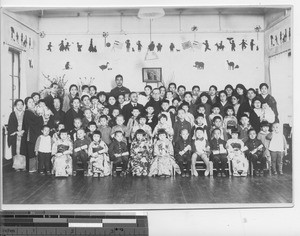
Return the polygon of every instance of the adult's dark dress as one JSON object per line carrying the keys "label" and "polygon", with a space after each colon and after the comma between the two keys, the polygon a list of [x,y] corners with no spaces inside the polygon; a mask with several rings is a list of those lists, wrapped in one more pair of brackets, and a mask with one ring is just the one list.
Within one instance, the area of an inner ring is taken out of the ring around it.
{"label": "adult's dark dress", "polygon": [[44,98],[44,99],[46,106],[52,111],[54,108],[53,102],[55,97],[52,93],[48,95]]}
{"label": "adult's dark dress", "polygon": [[70,108],[67,112],[65,116],[65,127],[67,131],[72,131],[70,130],[74,129],[74,119],[77,118],[83,119],[84,118],[84,114],[82,110],[78,109],[78,111],[76,111],[72,108]]}
{"label": "adult's dark dress", "polygon": [[51,112],[53,112],[53,116],[54,124],[57,125],[59,123],[63,123],[65,122],[65,118],[66,114],[62,109],[55,109]]}
{"label": "adult's dark dress", "polygon": [[33,172],[37,170],[36,164],[37,164],[34,150],[36,141],[39,135],[41,135],[41,129],[43,125],[43,120],[42,116],[38,116],[32,109],[26,109],[24,115],[23,130],[25,130],[26,144],[27,149],[26,156],[26,169],[31,172]]}
{"label": "adult's dark dress", "polygon": [[249,117],[252,112],[253,112],[252,103],[253,102],[249,101],[249,99],[247,99],[240,105],[238,114],[237,115],[238,122],[239,122],[242,115],[246,113]]}
{"label": "adult's dark dress", "polygon": [[[7,142],[8,140],[8,146],[11,147],[12,157],[13,157],[18,154],[26,156],[26,136],[23,134],[24,135],[19,138],[19,142],[18,146],[17,143],[18,135],[15,133],[19,131],[21,131],[17,128],[22,128],[24,119],[24,111],[20,112],[17,112],[15,111],[10,114],[8,122],[8,137]],[[22,125],[21,126],[21,127],[18,126]]]}

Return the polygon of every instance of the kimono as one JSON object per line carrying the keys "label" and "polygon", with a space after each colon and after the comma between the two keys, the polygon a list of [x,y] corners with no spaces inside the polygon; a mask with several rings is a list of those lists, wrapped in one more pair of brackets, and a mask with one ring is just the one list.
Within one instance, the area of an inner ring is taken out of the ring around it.
{"label": "kimono", "polygon": [[142,176],[147,176],[152,158],[152,151],[153,147],[152,146],[151,141],[149,141],[145,138],[141,140],[134,139],[134,140],[131,145],[131,154],[129,162],[130,170],[131,171],[133,176],[135,175],[139,176],[144,175]]}
{"label": "kimono", "polygon": [[151,164],[149,174],[148,176],[158,175],[159,176],[165,175],[167,176],[171,176],[172,174],[172,169],[174,168],[176,173],[181,174],[180,168],[179,167],[176,163],[174,157],[174,152],[172,142],[167,139],[165,140],[158,140],[154,145],[154,158]]}
{"label": "kimono", "polygon": [[26,157],[25,159],[26,151],[26,139],[23,130],[23,134],[19,133],[19,135],[18,136],[18,132],[22,131],[22,127],[24,114],[24,111],[20,112],[16,111],[11,113],[9,118],[8,125],[8,147],[11,147],[11,149],[13,160],[13,168],[17,170],[19,169],[23,169],[23,171],[26,167]]}
{"label": "kimono", "polygon": [[239,176],[241,175],[237,172],[241,172],[242,176],[246,176],[248,171],[249,165],[248,161],[244,154],[244,142],[240,139],[229,139],[227,142],[226,147],[228,151],[228,159],[232,161],[233,173],[234,176]]}
{"label": "kimono", "polygon": [[[69,139],[65,140],[63,140],[59,139],[58,141],[53,144],[52,151],[52,155],[54,155],[52,158],[52,166],[53,164],[52,174],[55,174],[56,177],[66,177],[70,175],[72,175],[72,159],[71,154],[73,151],[73,147],[72,143]],[[65,154],[62,153],[66,152],[65,153]]]}
{"label": "kimono", "polygon": [[111,174],[111,170],[109,157],[107,153],[108,153],[108,148],[104,141],[101,140],[99,143],[93,141],[89,146],[88,150],[88,154],[90,157],[88,172],[88,175],[92,175],[96,177],[98,176],[98,174],[102,177],[107,176]]}
{"label": "kimono", "polygon": [[156,137],[157,134],[159,129],[163,129],[167,132],[167,136],[169,140],[172,140],[173,138],[174,133],[174,129],[166,123],[165,124],[161,124],[160,121],[156,126],[154,130],[152,135],[154,136],[152,137]]}

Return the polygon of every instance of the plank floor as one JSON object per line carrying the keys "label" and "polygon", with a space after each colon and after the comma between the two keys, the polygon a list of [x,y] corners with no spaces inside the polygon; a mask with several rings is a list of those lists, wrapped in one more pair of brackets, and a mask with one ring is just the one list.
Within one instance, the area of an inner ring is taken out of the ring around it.
{"label": "plank floor", "polygon": [[177,178],[141,177],[108,177],[102,178],[84,177],[78,174],[76,177],[60,178],[56,178],[52,176],[42,176],[36,173],[32,174],[21,172],[8,171],[3,173],[3,203],[6,204],[135,204],[160,204],[164,203],[173,204],[178,203],[182,204],[199,203],[292,203],[292,174],[290,173],[279,176],[251,177],[242,178],[236,177],[225,178],[205,177],[204,176],[189,178],[175,177]]}

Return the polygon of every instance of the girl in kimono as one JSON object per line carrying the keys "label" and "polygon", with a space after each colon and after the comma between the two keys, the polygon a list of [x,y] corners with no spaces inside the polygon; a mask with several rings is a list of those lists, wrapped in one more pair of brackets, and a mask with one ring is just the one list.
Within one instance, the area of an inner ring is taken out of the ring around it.
{"label": "girl in kimono", "polygon": [[22,129],[24,113],[24,104],[23,100],[19,99],[17,99],[14,104],[15,108],[15,111],[11,113],[9,118],[8,125],[8,146],[12,148],[11,149],[13,160],[13,166],[12,166],[16,171],[25,170],[26,168],[26,151],[24,130]]}
{"label": "girl in kimono", "polygon": [[171,142],[167,137],[167,133],[164,129],[160,129],[159,131],[158,129],[158,140],[155,142],[154,147],[154,158],[152,162],[150,167],[149,176],[153,176],[157,175],[163,177],[170,177],[172,174],[173,167],[178,174],[182,174],[179,167],[176,163],[174,157],[174,151],[173,146]]}
{"label": "girl in kimono", "polygon": [[71,155],[73,151],[73,145],[71,141],[68,136],[67,130],[66,129],[62,129],[59,134],[59,138],[54,144],[52,148],[52,156],[53,154],[52,161],[53,165],[52,174],[55,174],[56,177],[67,177],[72,174],[72,159]]}
{"label": "girl in kimono", "polygon": [[167,120],[167,116],[165,114],[161,114],[158,118],[158,123],[154,129],[152,136],[155,138],[157,138],[158,132],[160,129],[164,129],[166,132],[167,138],[172,141],[174,133],[174,129],[168,124]]}
{"label": "girl in kimono", "polygon": [[130,169],[131,167],[132,176],[147,176],[150,165],[150,163],[152,159],[152,145],[147,136],[146,132],[142,129],[138,129],[135,134],[135,136],[131,145],[131,156],[129,161]]}
{"label": "girl in kimono", "polygon": [[97,176],[103,177],[107,176],[111,174],[110,160],[109,159],[108,152],[108,148],[104,141],[102,140],[101,139],[101,132],[97,130],[93,132],[93,140],[90,144],[88,150],[88,154],[90,157],[89,175],[93,175],[93,177],[99,177]]}

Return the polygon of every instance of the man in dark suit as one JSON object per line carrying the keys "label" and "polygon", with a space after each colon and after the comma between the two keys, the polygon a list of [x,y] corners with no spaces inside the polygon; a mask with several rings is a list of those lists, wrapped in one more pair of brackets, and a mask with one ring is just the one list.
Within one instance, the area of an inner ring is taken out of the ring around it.
{"label": "man in dark suit", "polygon": [[110,95],[114,96],[115,98],[119,98],[117,97],[121,94],[124,95],[131,92],[130,91],[128,88],[127,88],[123,86],[123,76],[119,74],[115,78],[115,80],[117,87],[113,88],[110,92]]}
{"label": "man in dark suit", "polygon": [[154,109],[154,114],[156,117],[160,113],[162,108],[161,107],[160,92],[158,88],[154,88],[152,91],[152,96],[145,106],[145,107],[152,106]]}
{"label": "man in dark suit", "polygon": [[58,97],[57,96],[58,86],[58,84],[54,82],[50,86],[50,94],[44,98],[46,106],[51,110],[54,110],[54,106],[53,104],[54,98]]}
{"label": "man in dark suit", "polygon": [[250,116],[250,115],[253,111],[252,102],[253,100],[256,96],[256,92],[253,88],[249,88],[247,92],[247,98],[240,106],[239,110],[239,114],[237,114],[237,117],[238,121],[239,121],[242,115],[245,114],[247,114],[249,118]]}
{"label": "man in dark suit", "polygon": [[139,112],[144,113],[144,109],[143,105],[142,105],[137,102],[138,100],[138,94],[135,92],[131,92],[130,97],[131,102],[127,104],[123,107],[122,111],[123,117],[124,115],[125,123],[124,123],[126,126],[128,121],[132,115],[132,111],[134,107],[136,107],[141,111]]}

